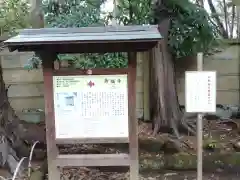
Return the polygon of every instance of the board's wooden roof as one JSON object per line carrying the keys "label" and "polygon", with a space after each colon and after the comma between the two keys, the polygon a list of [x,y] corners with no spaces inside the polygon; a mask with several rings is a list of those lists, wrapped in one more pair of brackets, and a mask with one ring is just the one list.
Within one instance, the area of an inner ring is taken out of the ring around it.
{"label": "board's wooden roof", "polygon": [[[81,44],[81,47],[88,46],[88,50],[90,48],[100,49],[96,45],[111,44],[116,46],[122,43],[126,44],[129,43],[133,44],[142,43],[151,43],[159,41],[162,38],[158,30],[157,26],[152,25],[150,26],[117,26],[95,27],[73,28],[54,28],[32,29],[27,29],[20,31],[19,35],[16,36],[9,39],[4,42],[9,48],[15,50],[15,49],[26,50],[34,50],[43,49],[44,46],[54,50],[54,47],[59,46],[63,49],[60,51],[66,50],[66,45],[71,45],[71,47]],[[119,50],[122,48],[119,45]],[[107,46],[106,47],[106,51],[108,51]],[[114,49],[118,49],[117,47]]]}

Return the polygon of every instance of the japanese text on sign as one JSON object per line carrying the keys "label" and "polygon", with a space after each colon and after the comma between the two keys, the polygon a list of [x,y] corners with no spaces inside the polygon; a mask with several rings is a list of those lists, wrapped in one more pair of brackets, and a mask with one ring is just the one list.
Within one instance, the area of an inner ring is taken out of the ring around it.
{"label": "japanese text on sign", "polygon": [[186,112],[197,112],[201,113],[208,112],[215,112],[216,110],[216,72],[204,71],[188,71],[187,73],[186,71],[185,82],[185,94]]}
{"label": "japanese text on sign", "polygon": [[53,81],[54,87],[54,100],[55,116],[56,138],[75,138],[118,137],[128,137],[128,102],[127,75],[93,75],[89,76],[55,76]]}

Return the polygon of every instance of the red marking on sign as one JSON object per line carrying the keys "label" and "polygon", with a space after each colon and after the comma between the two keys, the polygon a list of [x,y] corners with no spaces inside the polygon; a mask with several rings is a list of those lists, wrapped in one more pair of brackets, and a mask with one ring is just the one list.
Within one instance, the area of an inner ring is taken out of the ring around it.
{"label": "red marking on sign", "polygon": [[89,87],[90,85],[90,88],[94,86],[95,85],[94,82],[90,81],[88,84]]}

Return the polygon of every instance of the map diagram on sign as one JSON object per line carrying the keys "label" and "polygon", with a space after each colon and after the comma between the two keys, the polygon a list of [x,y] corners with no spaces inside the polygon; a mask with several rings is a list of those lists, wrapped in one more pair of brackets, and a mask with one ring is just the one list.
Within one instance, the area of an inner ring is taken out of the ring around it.
{"label": "map diagram on sign", "polygon": [[54,102],[55,112],[56,134],[56,138],[75,138],[108,137],[128,137],[128,102],[127,75],[93,75],[89,76],[58,76],[54,77]]}

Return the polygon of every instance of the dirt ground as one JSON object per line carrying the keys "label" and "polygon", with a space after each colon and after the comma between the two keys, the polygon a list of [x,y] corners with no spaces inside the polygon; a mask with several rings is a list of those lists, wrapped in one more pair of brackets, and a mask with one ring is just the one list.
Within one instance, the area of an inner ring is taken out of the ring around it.
{"label": "dirt ground", "polygon": [[[170,172],[159,175],[152,175],[152,179],[153,180],[196,180],[196,172]],[[203,174],[203,180],[235,180],[239,179],[239,175],[237,174],[229,174],[213,173]],[[146,179],[151,179],[151,178],[147,177],[149,178],[146,177]]]}
{"label": "dirt ground", "polygon": [[[98,172],[94,173],[84,173],[80,170],[74,170],[68,171],[68,173],[66,173],[62,176],[61,180],[128,180],[129,178],[127,173],[120,173],[122,174],[116,173],[102,173]],[[139,180],[196,180],[196,172],[188,171],[190,172],[183,172],[167,171],[169,172],[155,173],[146,173],[142,174]],[[229,174],[218,172],[214,172],[216,173],[204,173],[203,178],[203,180],[239,180],[240,176],[240,174]],[[4,170],[0,170],[0,176],[9,177],[10,177],[8,173]],[[80,171],[78,175],[77,171]],[[74,176],[72,173],[70,172],[74,172]],[[22,180],[24,179],[20,179],[18,180]]]}
{"label": "dirt ground", "polygon": [[[204,121],[204,138],[210,145],[215,144],[218,150],[222,152],[235,152],[238,150],[234,147],[234,143],[239,141],[239,126],[240,120],[226,121],[216,121],[213,120],[209,121]],[[114,173],[100,172],[97,170],[90,170],[86,168],[82,168],[80,169],[74,169],[64,170],[62,176],[62,180],[125,180],[129,179],[129,173]],[[196,172],[191,171],[187,171],[175,172],[168,171],[159,173],[145,172],[141,174],[140,180],[196,180]],[[208,173],[204,173],[203,180],[235,180],[239,179],[240,173],[231,174],[227,174],[219,171],[219,172]],[[152,137],[152,133],[151,124],[147,123],[139,122],[139,138],[151,138],[160,140],[164,137],[164,133],[161,133],[155,137]],[[182,135],[182,139],[188,146],[187,152],[191,152],[196,153],[197,144],[196,137],[184,135]],[[9,174],[4,170],[0,170],[0,176],[10,178]],[[72,148],[77,151],[78,148]],[[149,152],[144,152],[151,154],[150,150]],[[240,149],[240,142],[239,144],[239,151]],[[210,139],[212,141],[207,141]],[[154,147],[148,145],[152,148]],[[204,151],[209,151],[205,149]],[[142,149],[139,150],[142,151]]]}
{"label": "dirt ground", "polygon": [[[234,119],[232,120],[205,120],[203,123],[203,146],[205,152],[213,151],[213,149],[209,149],[207,148],[209,145],[214,146],[214,149],[219,152],[219,151],[224,152],[233,152],[240,151],[240,139],[239,135],[240,129],[240,119]],[[157,136],[153,137],[152,136],[152,130],[151,125],[150,123],[146,123],[140,122],[139,125],[139,137],[142,138],[151,138],[155,139],[164,140],[167,135],[168,137],[168,133],[160,132]],[[186,152],[191,153],[196,153],[197,149],[197,138],[194,136],[189,136],[185,133],[186,134],[181,134],[181,139],[187,146]]]}
{"label": "dirt ground", "polygon": [[[195,172],[178,172],[170,171],[172,172],[152,173],[145,173],[140,176],[139,180],[196,180],[197,173]],[[129,174],[125,173],[120,174],[118,173],[114,174],[114,173],[101,173],[95,176],[93,174],[90,176],[70,178],[67,178],[65,175],[65,179],[63,177],[63,180],[127,180],[129,179]],[[204,173],[203,178],[203,180],[239,180],[240,176],[239,174],[229,174],[219,173],[215,172],[217,173]]]}

